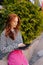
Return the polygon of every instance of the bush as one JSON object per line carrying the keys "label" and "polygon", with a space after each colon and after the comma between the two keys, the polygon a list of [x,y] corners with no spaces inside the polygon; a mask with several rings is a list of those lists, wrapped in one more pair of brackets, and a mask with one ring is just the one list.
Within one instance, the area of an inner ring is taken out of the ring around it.
{"label": "bush", "polygon": [[[35,39],[41,32],[41,27],[42,29],[41,23],[42,25],[42,20],[40,14],[39,7],[38,7],[34,5],[30,2],[24,1],[25,2],[21,1],[23,2],[15,2],[13,5],[12,3],[8,4],[5,6],[4,7],[6,8],[1,11],[0,25],[0,30],[4,30],[3,29],[5,25],[6,20],[9,13],[16,13],[21,19],[21,27],[20,27],[23,39],[24,43],[27,44],[31,43],[33,39]],[[4,26],[3,27],[3,25],[4,25]]]}

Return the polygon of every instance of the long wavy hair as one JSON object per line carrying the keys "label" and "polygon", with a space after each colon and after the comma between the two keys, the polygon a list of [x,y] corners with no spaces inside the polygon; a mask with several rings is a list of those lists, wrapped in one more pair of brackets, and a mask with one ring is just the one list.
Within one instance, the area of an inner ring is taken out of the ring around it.
{"label": "long wavy hair", "polygon": [[[19,29],[20,29],[20,17],[19,17],[15,14],[9,14],[6,22],[5,29],[6,29],[5,36],[7,37],[8,36],[13,40],[14,40],[17,34]],[[11,25],[12,21],[16,22],[14,20],[16,16],[18,19],[18,23],[16,27],[15,29],[14,27],[14,29],[16,33],[15,35],[11,30]]]}

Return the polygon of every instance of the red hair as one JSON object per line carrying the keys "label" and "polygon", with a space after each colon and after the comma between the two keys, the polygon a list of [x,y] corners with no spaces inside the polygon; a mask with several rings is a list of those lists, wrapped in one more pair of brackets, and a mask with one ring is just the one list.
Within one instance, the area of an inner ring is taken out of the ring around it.
{"label": "red hair", "polygon": [[16,35],[14,37],[14,34],[11,30],[11,24],[9,23],[13,23],[12,22],[15,18],[16,16],[18,19],[18,23],[15,29],[14,29],[17,35],[18,29],[19,31],[20,22],[20,18],[15,14],[10,14],[9,13],[8,18],[6,22],[5,29],[6,29],[5,36],[7,37],[8,36],[13,40],[14,40]]}

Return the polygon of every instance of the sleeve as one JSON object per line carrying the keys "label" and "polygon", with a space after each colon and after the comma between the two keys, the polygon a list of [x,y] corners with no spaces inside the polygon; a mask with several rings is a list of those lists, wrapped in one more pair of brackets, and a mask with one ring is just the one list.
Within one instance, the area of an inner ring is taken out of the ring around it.
{"label": "sleeve", "polygon": [[6,40],[4,35],[2,34],[4,33],[1,33],[0,42],[0,50],[2,51],[4,48],[6,44]]}
{"label": "sleeve", "polygon": [[17,48],[17,44],[16,42],[16,46],[14,42],[11,46],[11,44],[7,46],[6,45],[6,38],[2,33],[1,35],[0,46],[0,51],[1,49],[2,53],[6,53],[10,52],[16,48]]}
{"label": "sleeve", "polygon": [[22,34],[21,36],[21,31],[19,31],[18,34],[18,43],[23,43]]}

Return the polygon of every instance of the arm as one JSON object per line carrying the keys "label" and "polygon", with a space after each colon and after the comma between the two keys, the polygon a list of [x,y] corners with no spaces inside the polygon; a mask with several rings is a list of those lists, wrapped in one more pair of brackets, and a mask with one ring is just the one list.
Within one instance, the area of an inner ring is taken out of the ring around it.
{"label": "arm", "polygon": [[18,38],[19,42],[18,47],[21,49],[25,49],[31,45],[29,44],[24,44],[23,41],[22,36],[20,31],[19,30]]}
{"label": "arm", "polygon": [[22,47],[27,45],[23,44],[23,41],[22,36],[20,30],[18,35],[19,39],[19,42],[18,47]]}
{"label": "arm", "polygon": [[6,47],[7,42],[6,44],[6,38],[4,34],[2,32],[0,42],[0,49],[2,52],[3,53],[12,52],[10,51],[15,50],[13,49],[17,47],[17,43],[16,42],[16,46],[14,42],[11,46],[11,44],[7,46]]}

